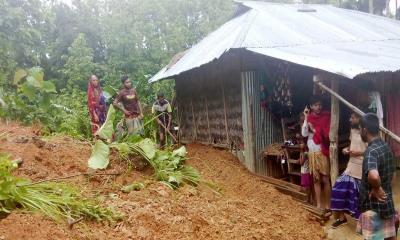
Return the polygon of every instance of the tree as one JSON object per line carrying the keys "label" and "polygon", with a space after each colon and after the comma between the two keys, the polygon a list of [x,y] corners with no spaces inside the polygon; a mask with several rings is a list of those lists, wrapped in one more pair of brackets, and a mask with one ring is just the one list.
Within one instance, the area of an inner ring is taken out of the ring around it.
{"label": "tree", "polygon": [[33,66],[40,65],[45,57],[44,49],[48,43],[44,37],[43,37],[51,27],[51,20],[47,11],[42,2],[38,0],[1,0],[0,5],[0,87],[10,86],[10,81],[17,66],[19,67],[28,68]]}
{"label": "tree", "polygon": [[63,58],[66,59],[66,63],[64,67],[61,71],[65,77],[65,82],[56,82],[60,88],[65,87],[65,83],[67,87],[71,89],[75,88],[83,90],[86,89],[90,75],[94,73],[96,69],[96,65],[93,61],[93,50],[87,46],[85,35],[81,33],[73,42],[68,49],[68,55],[64,55]]}

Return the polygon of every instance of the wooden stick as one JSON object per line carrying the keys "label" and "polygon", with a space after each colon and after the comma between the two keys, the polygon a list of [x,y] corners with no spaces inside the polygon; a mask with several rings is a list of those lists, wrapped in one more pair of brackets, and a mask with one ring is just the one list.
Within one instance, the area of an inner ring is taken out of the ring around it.
{"label": "wooden stick", "polygon": [[17,185],[17,187],[30,186],[46,182],[55,181],[63,180],[80,176],[96,176],[109,175],[113,175],[118,176],[116,175],[121,175],[121,173],[78,173],[76,174],[75,174],[63,177],[54,178],[42,180],[35,182],[27,184]]}
{"label": "wooden stick", "polygon": [[170,134],[170,136],[175,140],[173,141],[178,142],[176,138],[174,136],[169,130],[170,129],[166,129],[168,128],[162,123],[158,123],[166,130],[166,132]]}
{"label": "wooden stick", "polygon": [[[342,97],[337,93],[331,89],[326,86],[322,83],[318,81],[316,81],[316,85],[317,83],[318,85],[340,101],[347,106],[353,111],[360,115],[360,116],[364,116],[365,114],[365,113],[355,106],[353,105]],[[395,134],[389,130],[382,126],[379,126],[381,131],[388,135],[389,136],[398,143],[400,143],[400,137]]]}
{"label": "wooden stick", "polygon": [[252,173],[250,174],[259,177],[261,180],[271,184],[275,186],[278,186],[290,188],[296,191],[300,191],[301,189],[302,188],[298,185],[288,182],[284,181],[274,178],[257,174],[256,173]]}
{"label": "wooden stick", "polygon": [[74,224],[78,223],[83,220],[83,217],[80,217],[80,218],[73,220],[75,219],[68,219],[69,230],[70,229],[72,229]]}
{"label": "wooden stick", "polygon": [[290,196],[297,200],[304,201],[307,199],[307,195],[306,194],[289,188],[277,186],[275,186],[276,189],[282,193],[283,193],[287,195],[291,195]]}

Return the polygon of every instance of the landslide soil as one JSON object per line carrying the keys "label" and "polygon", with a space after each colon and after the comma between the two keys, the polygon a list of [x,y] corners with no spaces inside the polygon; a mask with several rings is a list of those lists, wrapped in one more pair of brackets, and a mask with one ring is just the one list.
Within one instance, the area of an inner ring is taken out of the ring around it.
{"label": "landslide soil", "polygon": [[[291,239],[324,239],[323,231],[320,225],[310,219],[308,214],[298,203],[248,172],[233,155],[225,151],[196,144],[191,144],[187,146],[190,159],[188,163],[199,170],[204,180],[215,182],[221,190],[219,195],[206,186],[197,187],[184,186],[174,191],[151,179],[151,168],[144,171],[127,170],[127,165],[112,156],[111,165],[107,172],[122,172],[119,176],[78,177],[66,180],[88,192],[95,191],[102,195],[104,204],[112,206],[125,215],[123,220],[113,224],[84,221],[78,223],[70,230],[66,224],[58,224],[37,213],[33,214],[18,210],[0,220],[0,240],[38,239],[42,240],[89,239],[234,239],[274,239],[278,240]],[[91,143],[79,141],[63,136],[41,138],[45,143],[35,140],[40,133],[36,127],[24,127],[17,124],[0,122],[0,152],[11,154],[13,158],[20,158],[24,161],[20,168],[15,171],[16,175],[29,178],[35,181],[88,172],[87,163],[91,150]],[[147,184],[144,189],[126,194],[119,190],[122,186],[138,180]]]}

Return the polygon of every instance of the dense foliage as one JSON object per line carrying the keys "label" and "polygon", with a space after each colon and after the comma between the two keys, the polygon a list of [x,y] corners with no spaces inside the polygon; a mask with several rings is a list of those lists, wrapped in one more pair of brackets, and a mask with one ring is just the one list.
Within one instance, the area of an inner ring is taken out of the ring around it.
{"label": "dense foliage", "polygon": [[[213,30],[229,19],[234,11],[235,5],[232,0],[76,0],[69,1],[56,0],[0,0],[0,105],[7,104],[10,108],[6,111],[2,110],[1,117],[21,120],[26,123],[40,122],[45,124],[47,132],[61,132],[78,137],[90,137],[90,129],[86,106],[85,93],[89,76],[93,72],[100,77],[102,85],[120,88],[120,76],[128,73],[143,103],[151,104],[157,91],[163,90],[170,100],[173,90],[173,82],[165,82],[153,85],[147,84],[147,80],[169,61],[173,55],[189,48]],[[304,0],[309,3],[329,3],[356,10],[368,11],[368,2],[373,1],[376,13],[382,13],[382,1],[376,0]],[[16,72],[21,73],[19,69],[37,69],[42,68],[41,75],[47,86],[38,86],[16,84],[13,80]],[[278,2],[292,2],[292,0],[274,0]],[[53,90],[51,83],[55,84],[57,95]]]}
{"label": "dense foliage", "polygon": [[[152,104],[156,91],[163,90],[169,99],[172,95],[173,87],[172,81],[154,85],[147,85],[148,78],[166,64],[173,55],[190,47],[229,18],[233,11],[233,3],[228,0],[176,0],[170,1],[148,0],[106,0],[96,1],[92,0],[74,1],[69,6],[62,1],[20,0],[2,0],[0,6],[0,106],[4,102],[8,107],[0,112],[2,118],[17,119],[27,123],[41,122],[48,132],[60,132],[79,137],[90,137],[90,129],[85,96],[89,75],[95,73],[100,77],[102,85],[120,88],[120,77],[125,74],[129,74],[144,104]],[[38,89],[33,87],[26,89],[26,85],[22,87],[13,81],[15,73],[22,69],[40,69],[44,82],[55,85],[57,94],[50,92],[44,96],[42,87]]]}

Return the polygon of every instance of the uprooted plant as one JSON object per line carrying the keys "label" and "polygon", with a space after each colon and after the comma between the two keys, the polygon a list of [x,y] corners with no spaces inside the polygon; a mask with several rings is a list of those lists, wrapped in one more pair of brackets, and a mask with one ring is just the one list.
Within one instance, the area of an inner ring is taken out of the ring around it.
{"label": "uprooted plant", "polygon": [[95,169],[104,169],[108,167],[110,149],[116,149],[121,159],[129,160],[130,155],[138,155],[142,157],[151,165],[154,170],[154,176],[159,181],[174,189],[179,187],[184,183],[190,184],[196,186],[200,183],[203,183],[215,190],[217,189],[213,184],[202,180],[198,171],[191,166],[185,165],[186,155],[186,148],[183,146],[178,149],[171,151],[157,149],[156,143],[147,138],[144,139],[137,135],[126,136],[115,142],[111,142],[114,130],[115,109],[111,106],[108,112],[106,121],[96,134],[102,139],[96,140],[92,153],[88,163],[90,168]]}
{"label": "uprooted plant", "polygon": [[105,220],[111,222],[113,222],[122,216],[111,208],[102,207],[98,201],[84,197],[80,191],[71,185],[64,183],[49,182],[33,183],[28,179],[17,177],[12,175],[12,171],[18,167],[17,163],[11,161],[8,155],[4,154],[0,154],[0,214],[7,214],[16,209],[21,209],[35,212],[39,212],[49,217],[54,220],[59,222],[63,220],[71,220],[85,218],[101,221]]}

